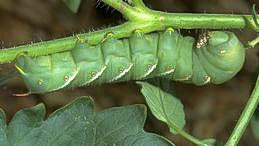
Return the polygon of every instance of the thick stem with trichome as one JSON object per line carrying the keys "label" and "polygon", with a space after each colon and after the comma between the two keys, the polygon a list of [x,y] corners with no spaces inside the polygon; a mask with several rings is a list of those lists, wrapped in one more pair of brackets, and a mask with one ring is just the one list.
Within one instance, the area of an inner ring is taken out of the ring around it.
{"label": "thick stem with trichome", "polygon": [[[121,25],[107,28],[103,30],[87,33],[77,35],[80,39],[87,40],[91,44],[95,44],[101,41],[108,32],[113,32],[115,38],[122,38],[130,36],[134,30],[138,29],[145,33],[159,30],[163,30],[169,27],[172,27],[178,29],[197,29],[201,28],[206,29],[217,29],[236,28],[240,29],[247,28],[253,29],[259,32],[259,29],[254,22],[252,16],[245,15],[211,14],[201,14],[179,13],[168,13],[157,11],[151,10],[143,6],[143,4],[138,0],[132,1],[132,6],[120,0],[103,0],[103,2],[121,12],[125,17],[128,21]],[[26,52],[29,56],[38,56],[61,52],[72,49],[75,45],[77,40],[77,36],[73,36],[65,38],[25,45],[17,47],[9,48],[0,50],[0,63],[5,63],[10,62],[14,60],[18,54]]]}

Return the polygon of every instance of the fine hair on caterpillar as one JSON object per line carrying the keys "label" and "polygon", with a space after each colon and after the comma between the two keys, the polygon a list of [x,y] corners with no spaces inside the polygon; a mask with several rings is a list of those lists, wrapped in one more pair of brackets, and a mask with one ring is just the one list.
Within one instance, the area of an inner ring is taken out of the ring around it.
{"label": "fine hair on caterpillar", "polygon": [[22,54],[17,57],[15,66],[24,80],[28,88],[30,93],[41,93],[53,91],[64,88],[73,88],[86,85],[93,85],[106,83],[119,82],[131,80],[142,80],[154,77],[159,76],[186,83],[191,83],[197,85],[203,85],[209,83],[220,84],[232,78],[241,68],[245,59],[245,50],[242,44],[233,32],[225,31],[213,31],[206,33],[196,41],[193,37],[184,37],[170,27],[164,31],[159,31],[145,34],[138,30],[132,33],[131,37],[119,39],[114,38],[112,32],[107,34],[99,44],[95,45],[90,45],[86,42],[78,41],[72,50],[64,52],[52,54],[45,56],[40,56],[32,58],[26,55]]}

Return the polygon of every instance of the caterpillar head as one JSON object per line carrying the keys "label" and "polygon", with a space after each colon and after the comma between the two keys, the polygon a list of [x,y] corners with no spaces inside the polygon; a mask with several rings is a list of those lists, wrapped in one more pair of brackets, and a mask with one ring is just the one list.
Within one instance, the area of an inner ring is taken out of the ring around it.
{"label": "caterpillar head", "polygon": [[74,79],[75,75],[77,74],[76,65],[70,60],[72,59],[70,54],[65,52],[63,53],[59,53],[47,56],[40,56],[32,58],[24,54],[17,56],[15,64],[15,66],[23,79],[24,79],[25,83],[29,90],[29,93],[39,93],[48,92],[60,89],[67,85],[70,81]]}
{"label": "caterpillar head", "polygon": [[209,32],[205,37],[201,38],[204,41],[198,41],[197,45],[197,49],[196,52],[201,63],[205,71],[211,79],[212,84],[213,83],[218,84],[225,82],[225,81],[230,79],[234,76],[239,72],[243,65],[245,60],[245,49],[243,45],[239,40],[236,35],[232,32],[224,31],[212,31],[214,32]]}

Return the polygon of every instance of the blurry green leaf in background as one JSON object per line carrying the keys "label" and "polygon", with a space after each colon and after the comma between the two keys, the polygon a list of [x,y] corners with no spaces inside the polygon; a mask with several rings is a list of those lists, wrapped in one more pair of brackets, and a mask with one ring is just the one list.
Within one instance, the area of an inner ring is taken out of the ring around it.
{"label": "blurry green leaf in background", "polygon": [[81,0],[63,0],[63,1],[66,5],[73,13],[77,13],[81,3]]}

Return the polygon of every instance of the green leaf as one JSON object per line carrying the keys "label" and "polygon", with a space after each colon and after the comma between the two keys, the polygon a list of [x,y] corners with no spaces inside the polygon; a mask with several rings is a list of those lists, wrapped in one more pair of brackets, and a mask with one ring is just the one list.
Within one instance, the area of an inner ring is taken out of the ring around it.
{"label": "green leaf", "polygon": [[111,108],[95,114],[93,100],[88,97],[80,97],[71,103],[58,110],[53,113],[44,121],[45,112],[45,108],[43,104],[40,104],[31,108],[21,110],[15,114],[8,126],[6,125],[4,112],[0,111],[0,145],[9,146],[20,145],[18,146],[39,145],[71,145],[75,146],[88,145],[92,146],[97,145],[117,145],[115,146],[131,145],[135,146],[142,145],[149,145],[166,146],[175,145],[166,139],[158,135],[145,132],[143,128],[146,116],[146,108],[142,105],[135,105]]}
{"label": "green leaf", "polygon": [[151,78],[147,80],[148,82],[149,83],[155,86],[160,87],[160,89],[174,96],[176,96],[176,90],[175,90],[173,82],[168,78],[154,77],[156,78]]}
{"label": "green leaf", "polygon": [[254,114],[251,120],[251,127],[253,134],[258,141],[259,141],[259,110],[257,110]]}
{"label": "green leaf", "polygon": [[43,124],[43,118],[45,114],[45,108],[43,104],[39,104],[39,105],[33,107],[29,109],[26,109],[18,111],[12,119],[12,120],[9,124],[8,128],[7,129],[7,134],[8,140],[11,145],[28,145],[35,140],[35,138],[31,138],[30,135],[33,134],[33,129],[35,129],[39,127]]}
{"label": "green leaf", "polygon": [[66,5],[73,13],[77,13],[81,3],[81,0],[63,0],[63,1]]}
{"label": "green leaf", "polygon": [[167,93],[163,91],[159,88],[152,85],[148,83],[142,82],[136,82],[142,86],[142,87],[141,91],[144,96],[146,101],[148,105],[155,117],[169,125],[171,131],[175,134],[177,134],[179,130],[182,130],[185,125],[185,116],[183,106],[179,99],[178,99],[172,95]]}

